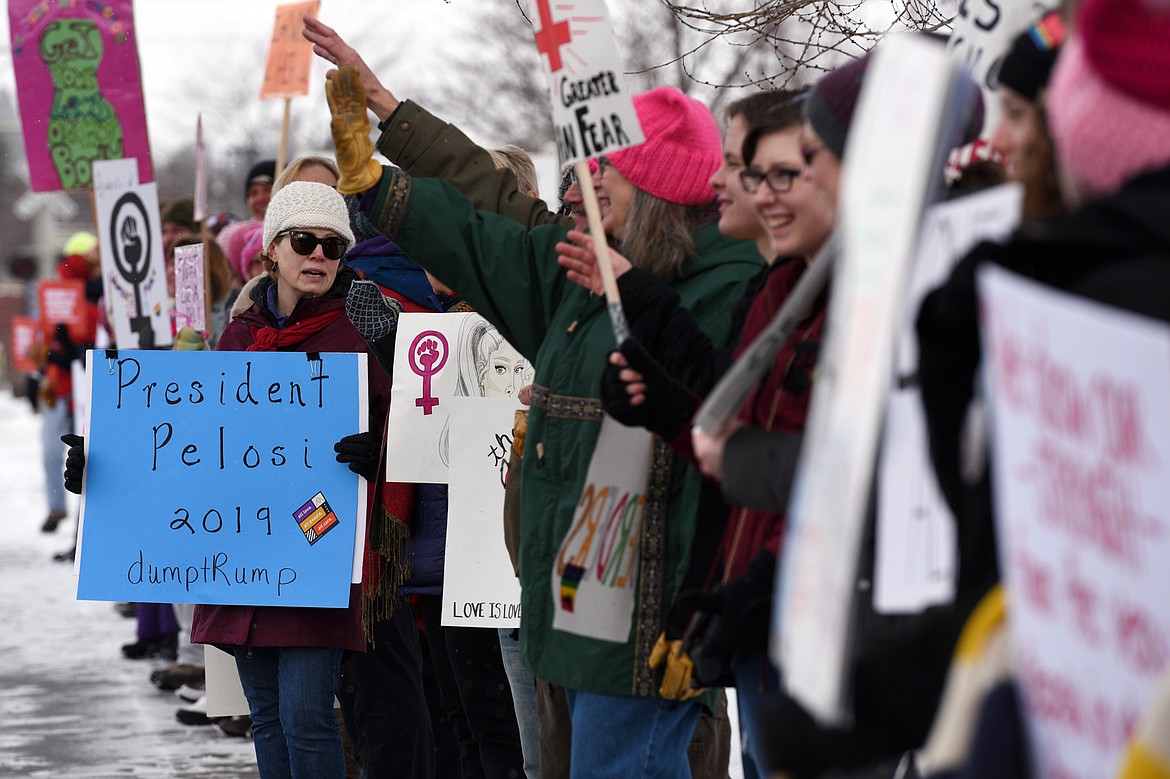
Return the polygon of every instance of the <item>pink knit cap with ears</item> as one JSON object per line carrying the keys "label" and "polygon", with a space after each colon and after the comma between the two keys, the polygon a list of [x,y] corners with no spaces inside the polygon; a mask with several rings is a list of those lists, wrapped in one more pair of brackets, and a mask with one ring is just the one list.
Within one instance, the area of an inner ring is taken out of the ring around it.
{"label": "pink knit cap with ears", "polygon": [[689,206],[701,206],[712,202],[716,195],[708,181],[720,165],[722,157],[721,136],[714,117],[704,104],[685,95],[675,87],[662,86],[633,96],[632,100],[646,140],[643,144],[607,154],[606,159],[627,179],[639,189],[673,203]]}
{"label": "pink knit cap with ears", "polygon": [[1170,3],[1165,0],[1085,0],[1079,8],[1075,33],[1063,47],[1052,77],[1047,108],[1050,128],[1059,158],[1074,176],[1100,195],[1116,191],[1125,181],[1145,171],[1170,164]]}

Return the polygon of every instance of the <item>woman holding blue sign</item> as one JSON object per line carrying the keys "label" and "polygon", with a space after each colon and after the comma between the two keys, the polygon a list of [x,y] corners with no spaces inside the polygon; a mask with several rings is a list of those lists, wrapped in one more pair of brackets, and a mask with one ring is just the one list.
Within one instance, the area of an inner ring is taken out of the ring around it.
{"label": "woman holding blue sign", "polygon": [[[262,777],[344,777],[345,767],[341,741],[332,709],[343,651],[365,651],[366,641],[361,618],[361,596],[355,585],[347,609],[284,607],[197,606],[191,640],[216,645],[234,653],[242,685],[249,702],[258,765]],[[357,275],[339,260],[354,241],[344,200],[329,186],[310,182],[292,182],[279,191],[270,202],[264,224],[264,263],[269,272],[252,291],[252,306],[226,326],[218,350],[333,352],[370,352],[365,340],[346,316],[346,296]],[[370,432],[345,437],[337,446],[337,459],[370,481],[377,480],[383,425],[389,404],[389,378],[373,358],[369,362]],[[371,497],[368,506],[380,505]]]}

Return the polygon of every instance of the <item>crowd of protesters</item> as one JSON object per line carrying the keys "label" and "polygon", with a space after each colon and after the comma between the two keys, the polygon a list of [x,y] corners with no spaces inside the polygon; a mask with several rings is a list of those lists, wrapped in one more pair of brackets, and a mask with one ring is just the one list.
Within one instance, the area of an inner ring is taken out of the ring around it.
{"label": "crowd of protesters", "polygon": [[[977,271],[995,264],[1057,289],[1161,320],[1170,316],[1170,7],[1157,0],[1083,0],[1070,10],[1043,15],[1015,40],[998,67],[1002,119],[986,128],[981,99],[963,104],[950,149],[989,135],[993,155],[951,180],[956,191],[1012,179],[1025,189],[1020,227],[1003,241],[978,244],[925,300],[916,318],[921,389],[930,461],[955,527],[957,570],[952,602],[910,616],[878,614],[864,596],[875,567],[872,500],[857,575],[861,596],[848,663],[850,724],[825,726],[792,695],[769,649],[793,480],[801,458],[822,342],[832,329],[831,284],[809,305],[732,422],[715,435],[694,428],[697,409],[779,311],[848,213],[838,208],[858,101],[875,56],[871,53],[827,73],[804,91],[760,91],[729,104],[719,121],[703,103],[667,86],[631,98],[646,141],[591,160],[592,182],[578,181],[567,168],[552,208],[537,196],[531,161],[515,146],[490,151],[411,100],[401,100],[334,29],[307,16],[304,35],[333,66],[327,84],[336,159],[304,156],[279,171],[268,161],[251,168],[244,187],[250,219],[226,226],[212,245],[214,322],[184,348],[368,353],[370,429],[338,440],[336,457],[370,484],[364,571],[346,609],[137,604],[138,636],[124,654],[174,661],[150,677],[157,686],[186,693],[181,721],[205,725],[203,644],[232,653],[250,709],[249,717],[219,722],[226,732],[252,735],[261,777],[648,777],[722,777],[740,756],[746,777],[1030,777],[1028,711],[1003,652],[1010,630],[988,466],[972,460],[969,423],[982,391]],[[386,438],[397,314],[471,310],[496,327],[530,366],[510,469],[505,533],[522,591],[519,631],[442,626],[439,616],[448,507],[446,486],[384,483],[385,451],[411,443]],[[638,579],[625,640],[558,628],[552,581],[606,417],[649,432],[650,483],[638,539]],[[1170,777],[1170,696],[1164,684],[1128,746],[1119,777]],[[582,187],[594,188],[630,333],[616,344],[592,236],[581,211]],[[168,252],[201,229],[181,200],[162,213]],[[81,438],[66,436],[65,486],[78,492],[85,465]],[[79,348],[63,333],[45,356],[47,366],[68,364]],[[723,688],[735,688],[742,743],[731,745]],[[65,519],[62,497],[51,491],[47,533]],[[66,432],[57,416],[46,416],[46,436]],[[69,257],[61,273],[94,269]]]}

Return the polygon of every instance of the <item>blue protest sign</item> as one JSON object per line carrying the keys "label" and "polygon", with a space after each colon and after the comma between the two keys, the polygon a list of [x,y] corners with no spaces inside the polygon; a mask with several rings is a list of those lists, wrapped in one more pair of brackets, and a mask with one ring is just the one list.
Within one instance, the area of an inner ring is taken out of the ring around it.
{"label": "blue protest sign", "polygon": [[364,530],[365,482],[337,461],[332,447],[341,437],[368,429],[365,354],[127,351],[90,351],[91,401],[79,558],[78,599],[142,602],[345,607],[349,599],[356,530]]}

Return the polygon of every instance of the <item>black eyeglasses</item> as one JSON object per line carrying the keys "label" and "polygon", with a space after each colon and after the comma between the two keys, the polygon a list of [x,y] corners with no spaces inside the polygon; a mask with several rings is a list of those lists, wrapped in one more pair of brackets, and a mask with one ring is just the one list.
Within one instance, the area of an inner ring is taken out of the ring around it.
{"label": "black eyeglasses", "polygon": [[277,234],[277,238],[285,235],[289,236],[291,248],[298,254],[304,256],[310,256],[317,246],[321,246],[324,257],[330,260],[340,260],[348,248],[348,244],[345,239],[335,236],[321,238],[309,232],[293,230],[286,230]]}
{"label": "black eyeglasses", "polygon": [[745,191],[752,194],[758,191],[761,184],[765,182],[772,191],[778,194],[785,193],[792,189],[794,181],[802,174],[801,170],[777,166],[765,171],[749,168],[740,171],[739,176],[742,185]]}

